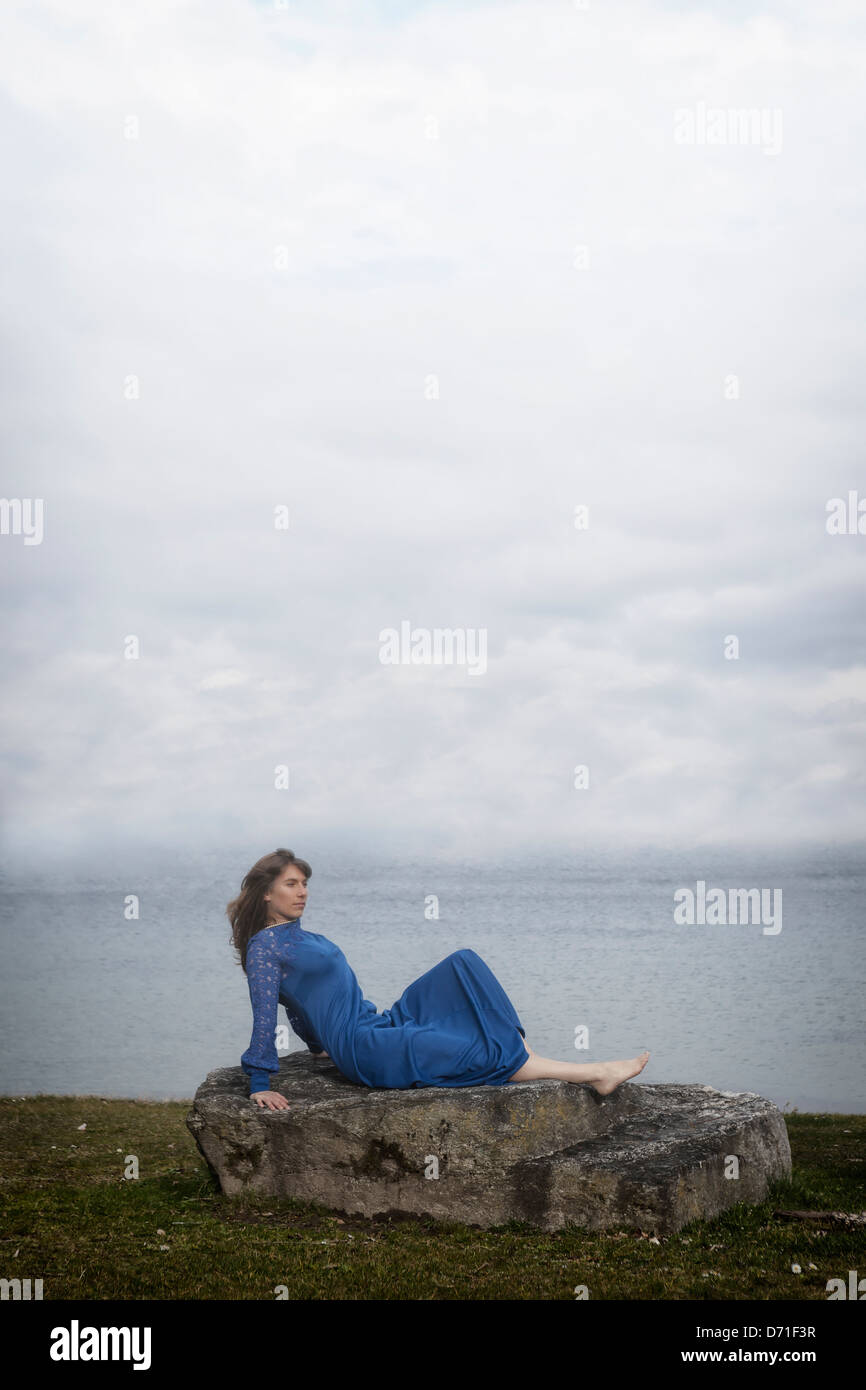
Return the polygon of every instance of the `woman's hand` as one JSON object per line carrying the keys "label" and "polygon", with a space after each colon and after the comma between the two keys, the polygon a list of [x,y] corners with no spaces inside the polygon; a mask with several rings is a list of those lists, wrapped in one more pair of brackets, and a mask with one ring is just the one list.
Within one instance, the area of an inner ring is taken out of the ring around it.
{"label": "woman's hand", "polygon": [[289,1104],[285,1098],[279,1093],[271,1091],[260,1091],[252,1094],[251,1099],[255,1101],[260,1109],[266,1108],[272,1110],[286,1110],[290,1108]]}

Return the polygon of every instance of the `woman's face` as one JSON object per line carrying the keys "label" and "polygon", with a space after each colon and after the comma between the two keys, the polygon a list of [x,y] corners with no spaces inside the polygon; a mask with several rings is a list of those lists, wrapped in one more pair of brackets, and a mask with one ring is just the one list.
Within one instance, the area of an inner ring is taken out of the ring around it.
{"label": "woman's face", "polygon": [[296,919],[302,915],[307,900],[307,879],[297,864],[290,864],[275,877],[264,897],[269,921],[274,920]]}

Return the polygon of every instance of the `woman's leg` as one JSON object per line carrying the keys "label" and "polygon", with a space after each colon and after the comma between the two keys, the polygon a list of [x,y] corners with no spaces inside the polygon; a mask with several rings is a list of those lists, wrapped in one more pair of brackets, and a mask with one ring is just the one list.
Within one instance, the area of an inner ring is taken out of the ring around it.
{"label": "woman's leg", "polygon": [[648,1051],[635,1058],[624,1060],[580,1064],[539,1057],[526,1045],[530,1055],[528,1061],[510,1078],[509,1082],[532,1081],[542,1079],[556,1079],[571,1082],[590,1083],[599,1094],[607,1095],[623,1082],[639,1074],[645,1067],[650,1055]]}

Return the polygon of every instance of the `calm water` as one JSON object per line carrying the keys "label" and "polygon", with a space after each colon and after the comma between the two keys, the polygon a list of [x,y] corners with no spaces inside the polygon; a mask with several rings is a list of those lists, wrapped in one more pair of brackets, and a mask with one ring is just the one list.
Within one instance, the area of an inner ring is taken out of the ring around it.
{"label": "calm water", "polygon": [[[631,1056],[648,1046],[653,1056],[642,1080],[707,1084],[727,1091],[757,1091],[780,1105],[804,1110],[865,1112],[864,1018],[866,850],[827,847],[778,853],[711,850],[576,853],[567,859],[471,863],[434,860],[390,864],[323,855],[316,857],[304,927],[333,939],[345,952],[366,996],[381,1009],[392,1004],[408,983],[456,948],[472,947],[486,960],[511,996],[535,1052],[575,1061]],[[212,853],[185,862],[121,864],[109,875],[40,870],[37,878],[9,868],[1,875],[4,968],[0,1009],[0,1091],[5,1094],[57,1093],[150,1098],[190,1098],[209,1070],[237,1064],[250,1039],[251,1015],[246,983],[230,944],[224,909],[258,850],[246,859]],[[782,889],[782,931],[765,935],[761,925],[676,925],[673,892],[701,879],[710,887]],[[124,899],[134,892],[140,899],[140,920],[124,920]],[[589,1026],[590,1050],[575,1050],[575,1028]],[[425,919],[425,898],[438,894],[439,920]],[[304,1047],[292,1034],[291,1051]]]}

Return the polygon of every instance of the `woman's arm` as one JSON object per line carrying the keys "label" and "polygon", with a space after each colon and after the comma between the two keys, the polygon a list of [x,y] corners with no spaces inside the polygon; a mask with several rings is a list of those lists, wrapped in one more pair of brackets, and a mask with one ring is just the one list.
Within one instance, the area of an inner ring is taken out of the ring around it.
{"label": "woman's arm", "polygon": [[269,1090],[270,1074],[279,1071],[279,1062],[275,1042],[281,973],[279,946],[274,933],[262,931],[253,936],[249,943],[246,962],[248,983],[253,1015],[253,1025],[250,1046],[242,1055],[241,1066],[250,1079],[250,1095]]}

